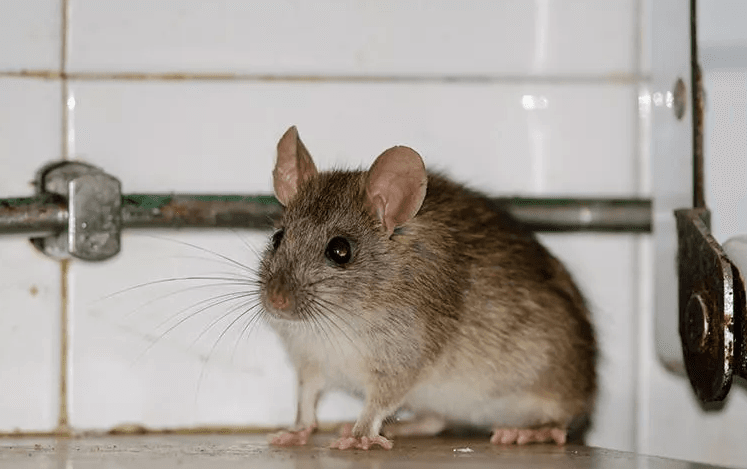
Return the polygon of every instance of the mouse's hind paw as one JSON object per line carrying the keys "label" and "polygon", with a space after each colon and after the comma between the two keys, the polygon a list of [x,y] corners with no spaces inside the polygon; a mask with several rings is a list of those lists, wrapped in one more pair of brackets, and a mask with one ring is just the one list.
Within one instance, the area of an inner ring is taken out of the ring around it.
{"label": "mouse's hind paw", "polygon": [[494,444],[516,444],[521,445],[531,443],[539,443],[554,442],[559,445],[563,445],[566,443],[567,433],[565,429],[554,427],[543,427],[539,428],[520,429],[520,428],[495,428],[491,437],[490,442]]}
{"label": "mouse's hind paw", "polygon": [[388,450],[392,449],[393,445],[392,441],[380,435],[373,437],[367,437],[365,436],[358,438],[351,436],[344,436],[334,441],[330,446],[330,448],[343,450],[348,449],[360,449],[367,450],[371,449],[376,445]]}
{"label": "mouse's hind paw", "polygon": [[299,446],[307,444],[311,434],[313,433],[317,426],[313,425],[299,430],[287,430],[271,434],[268,438],[269,444],[276,446]]}

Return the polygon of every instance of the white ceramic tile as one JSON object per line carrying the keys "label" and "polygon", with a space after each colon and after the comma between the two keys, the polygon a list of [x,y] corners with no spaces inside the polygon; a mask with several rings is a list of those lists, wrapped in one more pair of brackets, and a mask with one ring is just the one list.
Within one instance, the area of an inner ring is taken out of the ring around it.
{"label": "white ceramic tile", "polygon": [[653,215],[656,261],[655,291],[656,295],[655,317],[657,349],[660,357],[671,366],[682,367],[682,356],[678,328],[676,256],[677,242],[676,226],[673,214],[674,209],[692,206],[692,105],[689,93],[687,108],[682,120],[676,119],[673,109],[673,91],[678,77],[684,81],[686,89],[690,91],[690,15],[688,6],[679,0],[657,0],[652,3],[652,78],[648,92],[639,98],[644,113],[649,113],[651,121],[651,160]]}
{"label": "white ceramic tile", "polygon": [[652,28],[654,27],[653,14],[653,3],[657,0],[638,0],[638,47],[639,75],[642,77],[650,77],[652,66]]}
{"label": "white ceramic tile", "polygon": [[290,421],[294,414],[294,378],[275,337],[262,328],[247,330],[238,343],[247,315],[219,341],[220,334],[241,311],[211,325],[212,321],[231,311],[237,303],[231,302],[199,312],[199,308],[210,304],[200,301],[214,296],[241,290],[242,286],[210,287],[210,281],[175,281],[138,288],[107,298],[111,294],[130,287],[162,279],[194,275],[209,276],[228,271],[238,276],[237,269],[222,265],[218,257],[181,243],[192,243],[252,265],[256,265],[254,253],[246,248],[242,240],[255,244],[265,236],[238,236],[229,232],[194,235],[162,233],[165,239],[129,234],[124,237],[122,253],[112,260],[95,264],[75,264],[72,269],[72,351],[71,424],[77,428],[107,428],[124,424],[139,424],[155,428],[206,425],[276,425]]}
{"label": "white ceramic tile", "polygon": [[737,0],[727,0],[723,1],[705,0],[697,3],[698,15],[698,37],[700,61],[704,69],[719,68],[747,67],[747,34],[744,27],[744,19],[747,14],[747,4]]}
{"label": "white ceramic tile", "polygon": [[[0,362],[0,432],[21,431],[50,431],[57,425],[59,398],[60,270],[58,264],[36,252],[24,236],[0,235]],[[30,80],[0,78],[0,153],[0,197],[32,195],[33,189],[29,183],[38,168],[57,155],[60,140],[59,107],[61,101],[59,84]]]}
{"label": "white ceramic tile", "polygon": [[[368,165],[381,150],[398,143],[408,143],[422,151],[429,163],[481,188],[499,188],[493,192],[524,193],[554,190],[571,193],[628,193],[633,187],[634,145],[629,134],[635,105],[629,87],[589,86],[350,84],[73,82],[75,154],[101,166],[121,179],[126,192],[184,191],[270,193],[270,171],[277,138],[290,123],[298,124],[305,142],[318,159],[319,167]],[[273,336],[260,328],[248,339],[239,339],[236,327],[209,353],[226,322],[219,322],[192,345],[213,320],[228,311],[224,305],[181,324],[143,354],[149,342],[165,330],[158,324],[181,309],[219,292],[206,287],[158,300],[129,315],[137,305],[179,289],[179,282],[159,284],[96,303],[101,297],[136,284],[161,278],[227,270],[218,264],[175,256],[212,257],[184,244],[127,235],[120,255],[113,261],[96,265],[76,263],[71,267],[73,370],[71,421],[79,428],[104,428],[132,421],[155,427],[207,424],[274,425],[289,422],[293,416],[293,376]],[[257,258],[234,233],[182,235],[167,231],[158,235],[187,241],[254,265]],[[322,403],[322,417],[328,420],[355,417],[357,403],[337,397]],[[614,429],[600,430],[598,441],[609,441],[621,427],[619,419]],[[588,257],[590,262],[614,248],[604,243]],[[568,256],[585,270],[586,257],[572,250]],[[617,404],[622,397],[612,392],[603,399]],[[592,262],[588,276],[602,278]],[[585,157],[595,173],[582,172]],[[251,245],[262,245],[263,238],[251,237]],[[241,345],[234,356],[232,348],[238,339]],[[619,274],[630,271],[622,264]],[[537,161],[545,163],[541,173]]]}
{"label": "white ceramic tile", "polygon": [[75,100],[74,121],[75,143],[72,154],[100,165],[121,179],[125,191],[269,192],[271,168],[277,139],[290,124],[297,124],[302,137],[322,167],[369,165],[381,151],[396,144],[407,144],[420,151],[430,169],[443,169],[460,181],[496,194],[525,194],[628,195],[637,188],[636,153],[634,122],[636,108],[633,87],[604,85],[551,85],[310,83],[74,82],[70,91]]}
{"label": "white ceramic tile", "polygon": [[0,108],[0,171],[0,197],[13,196],[30,196],[35,191],[32,184],[37,170],[44,164],[61,156],[60,118],[61,90],[59,83],[32,79],[0,78],[0,99],[3,104]]}
{"label": "white ceramic tile", "polygon": [[593,424],[585,442],[589,445],[628,451],[635,451],[636,411],[636,386],[638,338],[636,328],[639,312],[636,304],[638,267],[636,260],[638,238],[634,235],[608,235],[575,233],[562,235],[548,234],[541,236],[542,241],[570,270],[586,297],[594,319],[600,351],[598,364],[599,390]]}
{"label": "white ceramic tile", "polygon": [[747,4],[739,0],[701,0],[697,3],[698,25],[698,34],[699,44],[706,47],[711,46],[747,46],[747,32],[744,27],[744,20],[747,15]]}
{"label": "white ceramic tile", "polygon": [[336,1],[310,2],[288,1],[241,2],[229,1],[210,2],[177,0],[154,2],[139,0],[113,3],[71,0],[70,71],[121,72],[188,72],[310,75],[509,75],[585,75],[606,76],[635,73],[635,0],[596,1],[526,0],[462,2],[456,0],[384,2]]}
{"label": "white ceramic tile", "polygon": [[13,1],[0,1],[0,71],[43,70],[60,70],[61,38],[61,0],[25,0],[21,2]]}
{"label": "white ceramic tile", "polygon": [[29,431],[51,431],[56,427],[59,413],[60,341],[60,269],[58,264],[37,252],[25,237],[3,235],[0,239],[0,294],[2,301],[0,308],[0,387],[3,391],[0,395],[0,432]]}
{"label": "white ceramic tile", "polygon": [[705,178],[706,200],[711,211],[711,226],[714,237],[722,243],[732,236],[747,233],[747,160],[745,156],[747,152],[747,69],[709,70],[704,75],[704,84],[707,97],[704,139],[705,143]]}

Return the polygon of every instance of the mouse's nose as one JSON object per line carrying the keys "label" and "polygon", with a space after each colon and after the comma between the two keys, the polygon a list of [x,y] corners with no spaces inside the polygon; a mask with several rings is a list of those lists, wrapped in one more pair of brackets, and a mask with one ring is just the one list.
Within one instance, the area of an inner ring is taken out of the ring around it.
{"label": "mouse's nose", "polygon": [[289,318],[293,309],[295,301],[294,295],[290,291],[285,281],[281,278],[274,278],[269,282],[267,293],[267,300],[272,309],[276,311],[281,316]]}
{"label": "mouse's nose", "polygon": [[269,301],[272,306],[277,309],[283,310],[287,310],[290,306],[291,302],[287,295],[287,293],[283,293],[279,291],[272,291],[269,296]]}

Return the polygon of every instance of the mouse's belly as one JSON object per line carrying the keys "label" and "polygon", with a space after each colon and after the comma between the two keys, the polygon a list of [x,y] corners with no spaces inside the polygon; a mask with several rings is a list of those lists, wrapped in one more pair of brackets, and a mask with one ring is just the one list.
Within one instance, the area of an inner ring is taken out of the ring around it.
{"label": "mouse's belly", "polygon": [[568,418],[560,402],[530,393],[514,393],[502,395],[492,395],[476,383],[462,380],[455,380],[438,383],[425,383],[415,388],[406,396],[405,407],[417,414],[436,414],[451,423],[490,428],[497,427],[526,427],[563,421]]}

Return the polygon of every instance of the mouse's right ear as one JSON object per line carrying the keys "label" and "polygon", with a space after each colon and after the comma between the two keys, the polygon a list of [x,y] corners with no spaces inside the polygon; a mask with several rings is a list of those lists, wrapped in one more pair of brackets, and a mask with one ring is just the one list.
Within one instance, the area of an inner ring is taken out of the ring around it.
{"label": "mouse's right ear", "polygon": [[284,134],[279,141],[277,147],[277,157],[275,167],[273,171],[273,184],[276,197],[283,206],[287,205],[297,193],[298,189],[305,180],[317,174],[317,169],[308,151],[299,137],[296,127],[292,125]]}
{"label": "mouse's right ear", "polygon": [[427,176],[423,160],[417,152],[408,147],[402,146],[397,146],[387,150],[379,156],[368,171],[366,181],[366,195],[369,208],[374,216],[380,220],[387,233],[391,235],[396,227],[403,224],[415,216],[421,207],[426,193],[427,181]]}

